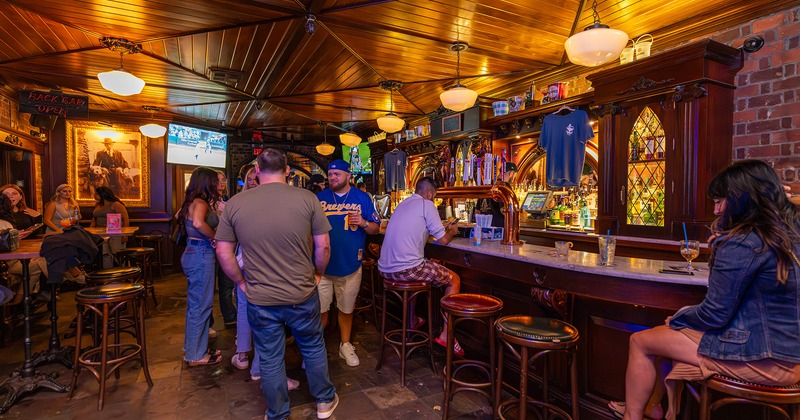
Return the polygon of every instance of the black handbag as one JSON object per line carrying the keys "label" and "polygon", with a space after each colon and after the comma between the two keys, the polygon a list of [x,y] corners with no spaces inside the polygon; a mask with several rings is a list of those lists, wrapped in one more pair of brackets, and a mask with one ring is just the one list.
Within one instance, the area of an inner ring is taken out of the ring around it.
{"label": "black handbag", "polygon": [[0,252],[9,252],[14,251],[19,248],[20,242],[18,229],[9,228],[7,229],[0,230]]}
{"label": "black handbag", "polygon": [[185,224],[176,224],[176,225],[171,235],[171,239],[173,243],[177,246],[182,247],[187,247],[187,235],[185,229]]}

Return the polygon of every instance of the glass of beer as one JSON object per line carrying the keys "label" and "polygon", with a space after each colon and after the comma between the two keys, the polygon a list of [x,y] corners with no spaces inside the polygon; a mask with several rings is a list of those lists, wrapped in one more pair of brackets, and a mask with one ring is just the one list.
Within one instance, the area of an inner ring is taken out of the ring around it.
{"label": "glass of beer", "polygon": [[691,263],[699,254],[699,241],[695,240],[681,240],[681,246],[680,251],[682,256],[686,259],[688,264],[685,269],[687,271],[692,271],[693,269]]}

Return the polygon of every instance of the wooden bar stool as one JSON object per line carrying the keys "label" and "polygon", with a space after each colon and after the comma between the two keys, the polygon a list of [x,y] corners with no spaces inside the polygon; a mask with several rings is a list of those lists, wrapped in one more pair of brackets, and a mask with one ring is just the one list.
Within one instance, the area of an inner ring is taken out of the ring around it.
{"label": "wooden bar stool", "polygon": [[[86,288],[79,291],[75,297],[78,309],[74,367],[68,399],[71,399],[76,388],[78,377],[82,368],[89,370],[99,382],[99,397],[97,409],[99,411],[103,409],[107,377],[112,373],[119,377],[119,367],[128,361],[140,360],[149,387],[153,386],[147,363],[144,310],[142,303],[144,299],[144,286],[140,284],[130,284],[111,283],[101,286]],[[89,311],[99,317],[101,332],[99,346],[82,350],[81,342],[83,325],[83,314]],[[128,304],[133,305],[137,332],[135,343],[120,343],[119,312]],[[109,324],[114,324],[114,341],[110,342]]]}
{"label": "wooden bar stool", "polygon": [[153,265],[158,268],[158,275],[160,280],[163,280],[162,265],[162,256],[161,247],[163,235],[162,233],[150,232],[152,233],[136,235],[135,237],[142,247],[150,247],[155,249],[155,258],[150,260],[151,270]]}
{"label": "wooden bar stool", "polygon": [[[793,420],[800,420],[800,383],[785,387],[761,385],[721,375],[714,375],[700,383],[701,390],[699,398],[700,406],[700,420],[710,420],[712,412],[726,405],[741,403],[758,405],[773,409],[780,413],[785,418]],[[728,395],[715,401],[711,398],[711,389]],[[691,393],[697,397],[695,390],[690,386]]]}
{"label": "wooden bar stool", "polygon": [[[383,292],[380,353],[376,369],[381,369],[384,352],[384,346],[389,346],[399,355],[401,364],[401,384],[405,388],[406,361],[411,352],[418,348],[422,348],[427,345],[430,358],[431,368],[435,373],[435,368],[433,356],[433,339],[432,322],[427,322],[428,332],[412,329],[408,327],[411,315],[409,309],[411,302],[417,297],[423,294],[427,294],[428,315],[432,314],[433,306],[431,296],[431,286],[429,282],[413,281],[398,281],[383,279]],[[387,297],[390,293],[398,298],[402,306],[401,327],[390,331],[386,331],[387,306]]]}
{"label": "wooden bar stool", "polygon": [[[576,349],[579,336],[578,330],[574,326],[556,319],[518,315],[501,317],[495,324],[499,340],[520,363],[521,368],[519,389],[521,397],[500,403],[500,398],[502,386],[503,360],[504,351],[501,349],[498,356],[497,382],[494,415],[505,420],[504,413],[509,407],[518,406],[519,420],[525,419],[528,404],[544,408],[547,412],[544,417],[550,419],[549,410],[564,419],[578,420],[579,414],[577,379]],[[553,352],[563,352],[568,355],[570,367],[572,417],[558,407],[548,402],[548,373],[546,355]],[[545,356],[542,383],[544,401],[537,401],[527,396],[527,383],[529,366],[541,356]],[[529,356],[529,350],[534,350],[533,356]],[[515,346],[521,347],[519,353]]]}
{"label": "wooden bar stool", "polygon": [[[378,328],[377,309],[375,294],[375,278],[374,273],[376,266],[376,261],[371,258],[364,258],[362,261],[362,278],[360,291],[353,311],[354,315],[371,310],[376,328]],[[366,273],[366,278],[363,274]]]}
{"label": "wooden bar stool", "polygon": [[129,266],[138,266],[142,271],[141,279],[145,289],[145,300],[148,294],[152,297],[154,307],[158,305],[154,286],[154,282],[150,260],[155,253],[155,249],[148,247],[132,247],[119,250],[115,255],[125,264]]}
{"label": "wooden bar stool", "polygon": [[[490,401],[490,405],[494,408],[495,387],[496,347],[494,321],[503,309],[503,300],[488,295],[463,293],[443,297],[440,301],[442,310],[447,318],[447,340],[445,374],[445,388],[442,419],[448,419],[450,403],[457,392],[470,391],[482,394]],[[489,340],[489,362],[478,360],[466,359],[453,361],[454,345],[454,331],[460,322],[474,320],[483,324],[487,329]],[[487,382],[472,382],[462,379],[457,379],[458,371],[474,368],[487,378]]]}
{"label": "wooden bar stool", "polygon": [[115,267],[113,268],[99,270],[86,274],[86,280],[88,285],[93,286],[97,286],[115,282],[120,283],[129,282],[141,276],[142,270],[138,267]]}

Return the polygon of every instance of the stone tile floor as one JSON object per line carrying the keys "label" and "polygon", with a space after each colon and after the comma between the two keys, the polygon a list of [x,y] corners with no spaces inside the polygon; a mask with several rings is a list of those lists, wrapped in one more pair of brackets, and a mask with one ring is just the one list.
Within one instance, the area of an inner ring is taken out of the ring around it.
{"label": "stone tile floor", "polygon": [[[0,419],[263,419],[265,406],[258,383],[250,380],[248,370],[238,370],[231,365],[230,359],[235,350],[235,329],[216,328],[220,334],[211,347],[221,350],[224,357],[222,363],[213,367],[189,368],[182,362],[183,331],[186,301],[185,278],[182,274],[174,274],[156,282],[159,305],[151,310],[146,322],[149,363],[154,387],[148,388],[138,363],[132,362],[122,367],[119,380],[111,377],[108,382],[105,406],[101,412],[96,411],[98,384],[90,373],[82,371],[74,398],[67,400],[66,394],[42,390],[27,394],[13,406]],[[357,367],[349,367],[338,355],[338,332],[329,327],[326,333],[330,376],[342,399],[332,419],[441,419],[443,384],[427,365],[425,352],[416,352],[409,361],[406,387],[401,387],[399,358],[387,348],[383,368],[375,371],[378,354],[379,336],[370,318],[366,321],[359,316],[355,320],[353,340],[362,363]],[[289,376],[301,381],[301,389],[290,392],[292,410],[290,419],[316,419],[315,403],[308,390],[297,346],[287,346],[286,365]],[[491,410],[485,398],[473,393],[461,393],[456,396],[451,407],[451,418],[468,419],[491,419]],[[23,343],[20,335],[0,349],[0,379],[22,365]],[[59,325],[63,345],[74,345],[74,339],[62,339],[75,312],[74,292],[63,292],[58,303]],[[49,317],[42,306],[33,317],[32,335],[34,352],[46,349],[49,335]],[[56,363],[39,367],[41,371],[57,374],[61,384],[69,384],[72,371]],[[436,348],[437,371],[441,372],[445,353]],[[221,317],[215,302],[215,318],[221,326]]]}

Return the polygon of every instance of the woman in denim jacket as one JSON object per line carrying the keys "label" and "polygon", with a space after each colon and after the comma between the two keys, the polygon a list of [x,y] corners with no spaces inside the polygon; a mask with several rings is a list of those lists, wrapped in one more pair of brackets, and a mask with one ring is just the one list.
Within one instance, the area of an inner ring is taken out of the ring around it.
{"label": "woman in denim jacket", "polygon": [[608,407],[625,419],[661,418],[664,413],[659,404],[665,390],[670,394],[670,407],[666,418],[675,418],[677,387],[684,380],[702,380],[716,373],[763,385],[786,386],[800,382],[800,322],[798,315],[800,268],[800,208],[789,201],[775,171],[763,161],[747,160],[732,164],[714,178],[708,188],[708,195],[714,200],[716,220],[714,224],[708,291],[706,297],[700,304],[683,308],[667,319],[665,325],[631,335],[626,382],[626,404],[611,402]]}

